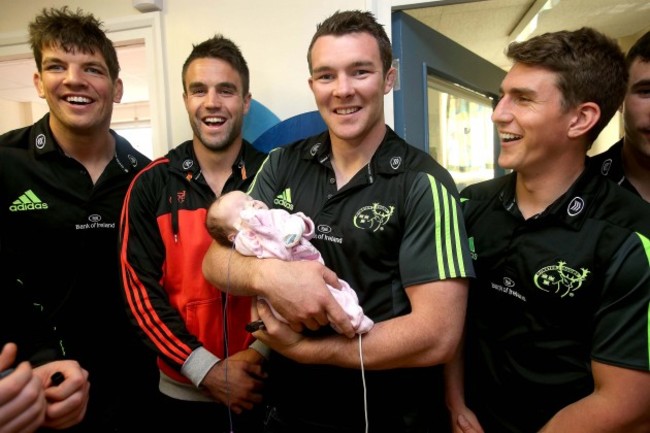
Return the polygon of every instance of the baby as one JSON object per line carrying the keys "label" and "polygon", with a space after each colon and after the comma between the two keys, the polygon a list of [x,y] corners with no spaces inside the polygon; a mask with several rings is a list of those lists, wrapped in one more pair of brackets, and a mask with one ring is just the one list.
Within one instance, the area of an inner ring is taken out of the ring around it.
{"label": "baby", "polygon": [[[262,258],[277,258],[288,261],[299,260],[316,260],[323,263],[320,252],[308,241],[314,236],[314,222],[301,212],[292,214],[282,209],[270,209],[262,202],[254,199],[242,191],[232,191],[217,198],[208,209],[206,227],[213,239],[222,245],[233,246],[240,254]],[[330,287],[330,292],[347,313],[357,334],[367,333],[375,323],[364,314],[355,291],[344,280],[340,280],[341,290]],[[278,319],[286,323],[285,319],[271,307],[274,314]]]}

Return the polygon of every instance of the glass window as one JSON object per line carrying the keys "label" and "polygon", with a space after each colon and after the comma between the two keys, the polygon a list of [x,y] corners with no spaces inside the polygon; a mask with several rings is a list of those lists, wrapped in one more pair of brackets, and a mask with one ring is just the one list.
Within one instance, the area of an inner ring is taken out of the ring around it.
{"label": "glass window", "polygon": [[459,191],[471,184],[495,177],[495,142],[494,127],[491,119],[493,100],[489,97],[430,75],[427,84],[428,101],[429,153],[450,172],[456,183]]}

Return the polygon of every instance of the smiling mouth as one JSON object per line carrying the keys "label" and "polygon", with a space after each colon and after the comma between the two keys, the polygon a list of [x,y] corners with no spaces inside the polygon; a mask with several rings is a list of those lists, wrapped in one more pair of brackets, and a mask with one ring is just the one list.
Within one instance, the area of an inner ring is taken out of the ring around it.
{"label": "smiling mouth", "polygon": [[203,119],[203,123],[209,126],[216,126],[221,125],[225,123],[225,119],[221,117],[216,117],[212,116],[214,117],[208,117]]}
{"label": "smiling mouth", "polygon": [[337,109],[333,111],[337,114],[344,115],[345,115],[354,113],[359,111],[361,109],[357,107],[348,107],[350,108],[347,108]]}
{"label": "smiling mouth", "polygon": [[78,96],[71,96],[65,98],[65,101],[74,105],[85,105],[89,104],[93,102],[92,99],[86,97]]}
{"label": "smiling mouth", "polygon": [[521,139],[522,137],[523,136],[519,135],[508,133],[499,133],[499,138],[500,136],[501,141],[505,143],[515,141]]}

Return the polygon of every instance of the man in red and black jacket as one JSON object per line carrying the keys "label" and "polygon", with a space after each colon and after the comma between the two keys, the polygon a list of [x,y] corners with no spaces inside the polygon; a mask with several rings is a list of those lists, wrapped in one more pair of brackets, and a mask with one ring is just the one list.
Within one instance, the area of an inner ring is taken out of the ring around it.
{"label": "man in red and black jacket", "polygon": [[231,190],[247,188],[265,157],[242,138],[242,119],[250,107],[249,71],[241,52],[232,41],[218,35],[194,46],[183,67],[183,97],[193,132],[193,138],[177,146],[165,156],[154,161],[134,179],[126,196],[121,221],[121,270],[125,299],[133,321],[139,328],[146,343],[157,351],[163,406],[158,414],[170,430],[191,431],[208,426],[215,432],[247,432],[260,430],[263,374],[261,352],[248,347],[254,342],[244,325],[251,320],[251,298],[236,297],[211,285],[204,279],[201,268],[202,258],[211,242],[205,223],[207,209],[216,196]]}

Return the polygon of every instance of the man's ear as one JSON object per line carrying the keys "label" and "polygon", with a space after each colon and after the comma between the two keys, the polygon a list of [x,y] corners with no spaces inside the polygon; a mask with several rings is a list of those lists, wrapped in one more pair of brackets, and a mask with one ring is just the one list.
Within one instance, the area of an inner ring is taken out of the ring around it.
{"label": "man's ear", "polygon": [[575,110],[575,115],[569,125],[568,134],[570,138],[576,138],[583,135],[587,135],[590,130],[594,127],[599,120],[601,115],[600,107],[595,102],[586,102],[579,105]]}
{"label": "man's ear", "polygon": [[43,90],[43,85],[40,74],[41,73],[35,72],[33,76],[33,83],[37,92],[38,96],[43,99],[45,98],[45,94]]}
{"label": "man's ear", "polygon": [[391,67],[387,72],[384,87],[384,94],[388,94],[393,88],[395,84],[397,77],[397,70],[395,67]]}
{"label": "man's ear", "polygon": [[244,95],[243,100],[243,106],[244,104],[243,111],[244,115],[248,114],[250,107],[252,98],[252,94],[249,92],[248,94]]}
{"label": "man's ear", "polygon": [[121,78],[117,78],[119,79],[115,80],[113,102],[116,103],[120,103],[123,96],[123,83]]}

